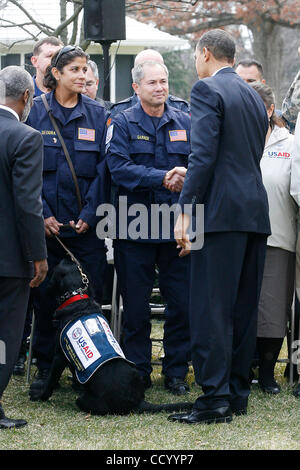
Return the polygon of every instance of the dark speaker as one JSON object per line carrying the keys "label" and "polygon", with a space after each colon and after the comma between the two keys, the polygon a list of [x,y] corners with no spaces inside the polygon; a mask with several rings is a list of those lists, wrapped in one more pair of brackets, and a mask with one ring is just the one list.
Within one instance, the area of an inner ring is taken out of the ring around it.
{"label": "dark speaker", "polygon": [[126,39],[125,8],[125,0],[84,0],[84,25],[85,39],[97,42],[106,40],[111,41]]}

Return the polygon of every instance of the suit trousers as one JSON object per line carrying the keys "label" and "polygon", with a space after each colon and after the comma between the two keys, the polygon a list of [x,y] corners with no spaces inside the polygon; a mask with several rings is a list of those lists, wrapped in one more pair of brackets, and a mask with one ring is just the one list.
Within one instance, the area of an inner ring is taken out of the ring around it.
{"label": "suit trousers", "polygon": [[203,392],[195,402],[195,409],[213,409],[218,407],[231,405],[233,409],[239,409],[247,407],[250,390],[249,377],[250,368],[256,346],[257,317],[258,305],[263,273],[267,235],[243,232],[222,232],[218,233],[205,233],[204,247],[200,250],[191,252],[191,291],[190,314],[192,358],[196,381],[202,388]]}
{"label": "suit trousers", "polygon": [[[55,340],[56,332],[53,323],[53,314],[58,306],[55,294],[50,295],[47,291],[47,286],[53,272],[54,267],[64,258],[71,259],[64,249],[55,238],[47,238],[48,264],[48,273],[46,278],[42,284],[37,288],[33,290],[33,304],[36,321],[36,327],[33,344],[34,354],[37,360],[37,368],[44,369],[50,368],[55,346]],[[89,278],[91,287],[93,288],[95,300],[101,305],[102,299],[102,291],[106,266],[106,251],[103,240],[98,239],[94,230],[89,230],[87,233],[78,237],[61,238],[62,241],[78,260]]]}
{"label": "suit trousers", "polygon": [[164,356],[162,364],[162,372],[165,376],[184,378],[188,370],[188,362],[190,358],[190,340],[188,315],[190,275],[190,257],[179,258],[175,242],[139,242],[123,240],[114,240],[114,255],[116,270],[124,307],[123,318],[123,327],[122,346],[125,356],[135,363],[141,375],[148,375],[152,373],[151,360],[152,343],[150,339],[151,328],[149,303],[155,278],[155,269],[157,265],[159,272],[159,285],[161,294],[167,304],[165,310],[164,337],[163,341],[164,349]]}
{"label": "suit trousers", "polygon": [[18,278],[0,277],[0,399],[8,383],[12,373],[14,365],[18,356],[23,334],[26,313],[30,290],[29,283],[31,279],[23,278]]}

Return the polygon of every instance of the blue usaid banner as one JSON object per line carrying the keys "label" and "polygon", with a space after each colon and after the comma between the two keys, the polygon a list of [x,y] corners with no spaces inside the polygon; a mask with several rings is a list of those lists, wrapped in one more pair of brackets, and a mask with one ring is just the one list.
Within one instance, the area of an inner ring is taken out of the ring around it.
{"label": "blue usaid banner", "polygon": [[77,379],[82,384],[86,383],[98,368],[108,361],[115,359],[122,359],[132,364],[131,362],[126,359],[122,350],[112,333],[110,328],[104,316],[100,313],[94,313],[92,314],[84,315],[79,319],[69,322],[62,331],[60,337],[60,343],[63,351],[68,361],[74,365]]}

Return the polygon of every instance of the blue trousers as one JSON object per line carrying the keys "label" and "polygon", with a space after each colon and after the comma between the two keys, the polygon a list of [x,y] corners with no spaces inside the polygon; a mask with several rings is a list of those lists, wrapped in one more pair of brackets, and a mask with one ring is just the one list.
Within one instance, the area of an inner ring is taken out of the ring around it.
{"label": "blue trousers", "polygon": [[204,393],[196,400],[195,408],[202,409],[210,409],[230,405],[235,409],[246,408],[250,391],[249,376],[251,364],[254,354],[256,342],[257,316],[258,305],[263,273],[267,237],[264,235],[239,232],[206,233],[203,248],[198,251],[191,251],[191,292],[190,315],[192,359],[196,381],[201,386]]}
{"label": "blue trousers", "polygon": [[[55,341],[55,330],[52,323],[54,311],[57,307],[56,299],[50,296],[46,290],[54,268],[63,258],[71,259],[63,248],[55,238],[47,238],[48,264],[49,269],[46,279],[38,288],[32,289],[32,297],[36,322],[36,326],[33,345],[34,351],[34,355],[37,360],[38,369],[49,368],[51,364],[54,351]],[[103,241],[98,239],[94,230],[90,230],[85,234],[77,237],[69,238],[63,237],[62,241],[66,246],[74,255],[82,265],[89,278],[95,294],[96,301],[101,305],[102,301],[102,291],[106,266],[106,250]]]}
{"label": "blue trousers", "polygon": [[124,309],[123,316],[123,331],[122,346],[124,353],[128,359],[134,362],[142,375],[147,375],[152,372],[151,357],[152,343],[150,339],[151,328],[149,303],[155,277],[155,269],[157,265],[159,272],[159,283],[160,291],[167,305],[165,312],[164,337],[163,342],[165,355],[163,359],[162,371],[165,376],[184,378],[187,372],[190,358],[190,342],[188,314],[190,279],[190,257],[179,258],[175,242],[157,243],[146,243],[123,240],[114,240],[114,257],[120,291],[122,296]]}

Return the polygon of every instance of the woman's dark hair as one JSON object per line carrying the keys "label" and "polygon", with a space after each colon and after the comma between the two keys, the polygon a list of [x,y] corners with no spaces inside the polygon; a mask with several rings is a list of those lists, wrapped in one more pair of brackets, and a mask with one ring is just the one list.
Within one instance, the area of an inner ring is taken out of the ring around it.
{"label": "woman's dark hair", "polygon": [[76,57],[84,57],[88,61],[90,56],[85,52],[78,46],[66,46],[61,49],[53,56],[51,60],[51,64],[47,67],[43,83],[45,87],[55,91],[57,85],[57,81],[52,74],[52,68],[55,67],[61,72],[65,66],[72,62]]}
{"label": "woman's dark hair", "polygon": [[266,107],[266,110],[270,108],[273,103],[274,105],[274,110],[270,118],[270,125],[272,129],[273,129],[275,125],[279,127],[285,127],[285,123],[282,118],[278,116],[275,112],[275,96],[272,89],[267,85],[260,82],[253,82],[248,84],[255,89],[262,99]]}

